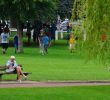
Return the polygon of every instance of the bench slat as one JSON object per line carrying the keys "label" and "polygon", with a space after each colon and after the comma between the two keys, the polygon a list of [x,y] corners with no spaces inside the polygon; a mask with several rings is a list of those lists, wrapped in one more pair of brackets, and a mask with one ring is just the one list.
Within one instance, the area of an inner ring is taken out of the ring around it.
{"label": "bench slat", "polygon": [[[6,75],[13,74],[18,74],[13,72],[9,73],[8,73],[4,71],[5,72],[0,72],[0,81],[2,81],[2,76],[8,74]],[[23,72],[23,74],[27,76],[28,75],[33,73],[31,73],[27,72]]]}

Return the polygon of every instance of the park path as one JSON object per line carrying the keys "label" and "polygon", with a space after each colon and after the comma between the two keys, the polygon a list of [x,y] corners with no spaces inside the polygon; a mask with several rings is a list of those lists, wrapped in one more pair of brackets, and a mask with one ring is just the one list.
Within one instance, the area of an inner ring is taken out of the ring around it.
{"label": "park path", "polygon": [[102,80],[98,81],[59,81],[61,82],[57,81],[56,82],[54,81],[43,82],[31,81],[23,81],[20,83],[16,81],[1,81],[0,84],[0,88],[22,88],[26,87],[24,88],[37,87],[57,87],[72,86],[95,86],[106,85],[110,85],[110,81]]}

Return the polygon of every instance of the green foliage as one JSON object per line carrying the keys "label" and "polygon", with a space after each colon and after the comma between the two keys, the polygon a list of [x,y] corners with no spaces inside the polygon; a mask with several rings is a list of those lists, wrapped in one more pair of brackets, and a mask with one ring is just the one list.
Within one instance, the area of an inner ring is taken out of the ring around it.
{"label": "green foliage", "polygon": [[49,19],[52,18],[55,13],[52,12],[55,10],[56,0],[51,1],[49,0],[1,0],[0,3],[0,8],[1,16],[0,14],[1,19],[7,20],[6,19],[14,20],[16,23],[17,31],[19,39],[18,41],[19,41],[18,51],[22,53],[23,52],[23,48],[22,35],[21,35],[23,30],[22,29],[22,23],[28,21],[26,20],[31,20],[37,17],[36,16],[36,15],[40,15],[40,17],[43,16],[49,16]]}
{"label": "green foliage", "polygon": [[51,20],[55,19],[56,15],[57,3],[58,2],[54,0],[50,1],[52,0],[42,0],[40,1],[36,1],[35,6],[35,7],[37,10],[36,9],[36,14],[40,16],[42,20]]}
{"label": "green foliage", "polygon": [[34,14],[33,9],[33,1],[31,0],[1,0],[5,3],[1,3],[0,8],[0,12],[2,12],[0,16],[5,19],[7,18],[11,19],[9,18],[13,18],[17,20],[23,20],[27,18],[30,18],[30,13],[32,17],[33,15],[31,14]]}
{"label": "green foliage", "polygon": [[[82,23],[82,26],[80,27],[80,31],[83,35],[83,31],[86,30],[87,35],[87,39],[84,44],[83,46],[87,47],[86,48],[86,52],[85,50],[87,57],[88,60],[92,58],[97,58],[102,61],[104,62],[102,63],[108,63],[106,62],[110,59],[107,57],[110,57],[110,52],[109,54],[110,48],[110,18],[110,1],[108,0],[78,0],[77,7],[75,5],[73,11],[73,15],[74,17],[74,12],[75,10],[77,12],[77,16]],[[107,38],[106,41],[102,42],[102,35],[105,34]]]}
{"label": "green foliage", "polygon": [[58,1],[54,0],[53,1],[47,0],[1,0],[0,3],[0,9],[1,15],[0,15],[2,19],[6,19],[9,18],[7,19],[13,18],[18,20],[18,19],[22,21],[32,19],[36,17],[36,13],[38,16],[39,14],[43,16],[53,15],[54,14],[53,12],[56,8],[56,2]]}

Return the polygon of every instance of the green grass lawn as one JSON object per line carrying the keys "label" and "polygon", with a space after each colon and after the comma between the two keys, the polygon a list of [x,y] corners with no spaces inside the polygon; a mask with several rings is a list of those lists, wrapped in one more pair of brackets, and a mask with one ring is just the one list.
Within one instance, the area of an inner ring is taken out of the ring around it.
{"label": "green grass lawn", "polygon": [[[54,80],[54,81],[58,80],[62,81],[63,80],[69,81],[70,80],[109,80],[110,78],[110,73],[106,68],[104,65],[100,64],[96,61],[91,61],[85,64],[85,60],[83,56],[82,57],[83,53],[82,51],[76,51],[75,53],[71,54],[68,49],[68,46],[66,45],[66,41],[60,42],[58,41],[54,47],[53,45],[50,49],[49,47],[49,54],[44,56],[40,55],[39,53],[39,49],[35,47],[30,47],[32,48],[26,47],[24,49],[24,54],[14,54],[14,48],[9,48],[6,55],[2,55],[2,53],[0,53],[0,65],[4,65],[8,59],[9,59],[11,55],[15,55],[16,57],[17,62],[23,65],[24,66],[24,70],[33,73],[29,76],[29,80],[45,81],[50,80]],[[14,75],[4,75],[3,79],[15,79],[16,76]],[[82,55],[79,54],[81,53]],[[1,47],[0,49],[1,51]]]}
{"label": "green grass lawn", "polygon": [[0,89],[0,100],[110,100],[110,86],[85,86],[83,87],[62,87],[40,88],[24,88],[4,89]]}

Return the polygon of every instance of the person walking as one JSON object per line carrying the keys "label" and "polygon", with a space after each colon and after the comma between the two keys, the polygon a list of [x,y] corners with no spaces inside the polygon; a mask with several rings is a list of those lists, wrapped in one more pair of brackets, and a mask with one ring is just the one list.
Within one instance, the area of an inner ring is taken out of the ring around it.
{"label": "person walking", "polygon": [[70,34],[69,45],[70,52],[73,53],[74,49],[75,49],[75,42],[76,44],[75,38],[73,34]]}
{"label": "person walking", "polygon": [[6,29],[3,29],[3,31],[1,35],[1,39],[0,39],[2,47],[2,53],[5,54],[7,49],[8,49],[9,41],[9,34],[8,34]]}
{"label": "person walking", "polygon": [[39,42],[40,53],[43,55],[44,55],[44,49],[43,38],[44,30],[42,30],[44,29],[40,30],[40,33],[38,38]]}
{"label": "person walking", "polygon": [[44,53],[47,54],[48,54],[49,41],[49,38],[45,33],[42,39],[44,46]]}
{"label": "person walking", "polygon": [[19,52],[18,51],[18,36],[17,33],[14,37],[14,41],[15,53]]}

